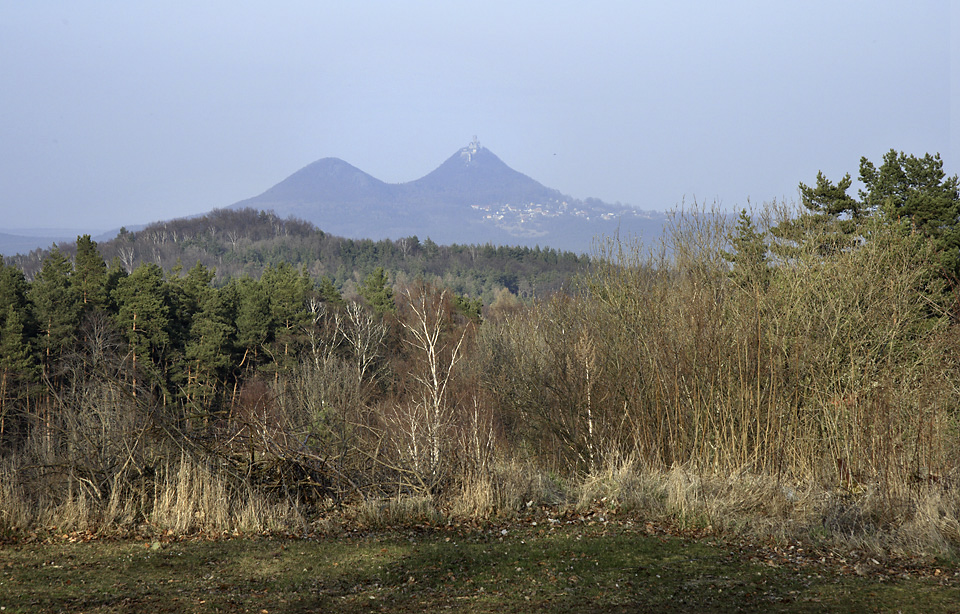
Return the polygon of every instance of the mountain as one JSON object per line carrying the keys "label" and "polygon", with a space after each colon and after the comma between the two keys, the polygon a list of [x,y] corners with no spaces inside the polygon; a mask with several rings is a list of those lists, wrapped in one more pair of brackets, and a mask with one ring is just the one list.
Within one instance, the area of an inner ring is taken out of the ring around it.
{"label": "mountain", "polygon": [[300,170],[254,199],[238,203],[237,208],[245,208],[245,203],[257,202],[263,208],[271,207],[293,208],[329,205],[346,204],[353,206],[364,206],[374,204],[387,204],[396,196],[391,186],[336,158],[324,158]]}
{"label": "mountain", "polygon": [[596,199],[578,200],[552,189],[509,167],[492,152],[474,140],[424,177],[407,183],[388,184],[339,159],[325,158],[310,164],[258,196],[235,203],[230,209],[254,208],[271,211],[282,217],[294,217],[314,223],[326,232],[351,238],[394,239],[410,236],[428,237],[441,244],[466,244],[489,243],[505,245],[549,246],[557,249],[581,252],[589,251],[595,236],[626,235],[659,236],[665,218],[663,214],[643,211],[626,206],[608,204]]}
{"label": "mountain", "polygon": [[513,203],[558,201],[564,198],[559,191],[547,188],[529,177],[510,168],[488,149],[480,147],[476,142],[452,155],[441,166],[422,178],[401,186],[408,193],[408,198],[429,197],[448,205],[464,206]]}

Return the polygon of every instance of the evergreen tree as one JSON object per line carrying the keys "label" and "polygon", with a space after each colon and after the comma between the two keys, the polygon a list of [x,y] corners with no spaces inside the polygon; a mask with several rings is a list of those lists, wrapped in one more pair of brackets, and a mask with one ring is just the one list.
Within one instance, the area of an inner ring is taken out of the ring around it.
{"label": "evergreen tree", "polygon": [[306,311],[305,307],[307,298],[312,288],[312,284],[304,271],[299,272],[289,263],[283,262],[275,267],[268,267],[264,272],[260,281],[270,301],[270,311],[272,320],[278,328],[288,331],[295,330],[303,323]]}
{"label": "evergreen tree", "polygon": [[[811,214],[828,216],[834,218],[844,216],[853,223],[860,219],[864,216],[864,209],[861,203],[846,193],[853,181],[848,173],[835,185],[825,177],[822,172],[818,172],[816,187],[809,187],[801,182],[799,186],[802,204]],[[854,223],[843,225],[852,231],[855,225]]]}
{"label": "evergreen tree", "polygon": [[87,234],[78,237],[73,276],[71,280],[79,299],[82,311],[105,307],[107,295],[107,266],[97,247],[97,243]]}
{"label": "evergreen tree", "polygon": [[107,307],[108,312],[115,314],[117,311],[117,306],[114,297],[114,292],[122,279],[126,278],[129,274],[127,270],[119,258],[114,257],[108,266],[105,287]]}
{"label": "evergreen tree", "polygon": [[[0,306],[12,307],[20,317],[25,329],[25,334],[29,337],[34,334],[35,328],[31,319],[28,298],[29,286],[21,270],[13,266],[8,266],[0,258]],[[0,327],[2,327],[6,316],[6,311],[0,308]]]}
{"label": "evergreen tree", "polygon": [[238,348],[244,352],[238,366],[245,367],[255,367],[262,347],[266,344],[271,335],[272,329],[270,310],[270,300],[259,281],[244,277],[231,284],[236,297],[237,310],[236,325],[237,330],[236,335]]}
{"label": "evergreen tree", "polygon": [[732,264],[731,277],[740,287],[745,288],[764,289],[769,282],[770,272],[768,265],[768,247],[762,234],[758,232],[754,223],[747,210],[743,208],[738,217],[738,222],[729,239],[733,248],[733,252],[724,252],[723,257]]}
{"label": "evergreen tree", "polygon": [[168,277],[166,282],[171,310],[171,350],[175,352],[182,352],[188,340],[195,316],[201,310],[201,306],[215,291],[211,285],[216,273],[208,268],[198,261],[195,266],[183,276],[182,265],[175,266]]}
{"label": "evergreen tree", "polygon": [[[165,387],[165,383],[159,378],[164,371],[163,364],[165,351],[170,341],[170,309],[162,270],[155,264],[140,264],[129,276],[121,279],[113,293],[113,297],[118,307],[116,318],[121,333],[130,345],[135,378],[139,372],[145,372],[152,377],[152,384]],[[134,393],[136,393],[137,379],[134,380]]]}
{"label": "evergreen tree", "polygon": [[217,391],[225,383],[228,371],[232,363],[231,348],[234,328],[229,322],[228,308],[218,290],[209,287],[210,292],[205,292],[199,302],[199,310],[192,316],[189,337],[185,346],[186,370],[186,392],[188,401],[205,413],[213,409],[212,405]]}
{"label": "evergreen tree", "polygon": [[307,307],[308,298],[313,289],[313,285],[305,271],[298,272],[288,263],[283,262],[276,267],[268,267],[261,278],[260,283],[269,299],[270,319],[274,326],[273,337],[277,344],[277,350],[274,356],[275,361],[285,363],[275,365],[279,367],[287,367],[296,357],[296,351],[300,335],[309,318]]}
{"label": "evergreen tree", "polygon": [[933,240],[934,246],[941,254],[941,267],[946,274],[956,277],[960,274],[960,192],[958,188],[958,176],[946,177],[940,156],[927,154],[921,158],[891,149],[883,158],[883,164],[878,168],[865,158],[861,158],[860,169],[860,178],[865,187],[859,194],[865,206],[873,210],[883,210],[891,219],[908,221],[910,228]]}
{"label": "evergreen tree", "polygon": [[799,187],[802,204],[805,210],[799,217],[785,221],[771,229],[771,234],[780,241],[770,246],[780,256],[788,259],[803,251],[813,250],[823,257],[829,257],[853,246],[856,241],[856,233],[865,213],[861,204],[846,193],[852,182],[849,173],[835,185],[822,174],[818,171],[816,187],[810,187],[800,182]]}
{"label": "evergreen tree", "polygon": [[29,287],[29,293],[39,331],[38,343],[44,357],[44,363],[49,371],[50,364],[57,359],[72,341],[79,324],[79,305],[75,289],[71,281],[72,267],[69,261],[58,249],[54,249],[44,260],[41,270]]}
{"label": "evergreen tree", "polygon": [[368,275],[358,289],[360,295],[375,312],[381,315],[388,312],[392,313],[396,313],[396,305],[394,301],[393,290],[388,284],[388,277],[383,267],[377,267],[373,272]]}
{"label": "evergreen tree", "polygon": [[30,351],[20,314],[12,305],[8,305],[0,329],[0,439],[4,434],[12,403],[22,396],[25,387],[35,382],[38,375],[34,358]]}
{"label": "evergreen tree", "polygon": [[345,302],[339,290],[334,285],[331,279],[326,276],[322,276],[318,288],[318,292],[322,300],[332,305],[339,306],[344,306]]}
{"label": "evergreen tree", "polygon": [[459,313],[475,323],[480,325],[482,318],[483,301],[479,298],[471,298],[456,294],[458,295],[454,295],[453,304],[454,309]]}

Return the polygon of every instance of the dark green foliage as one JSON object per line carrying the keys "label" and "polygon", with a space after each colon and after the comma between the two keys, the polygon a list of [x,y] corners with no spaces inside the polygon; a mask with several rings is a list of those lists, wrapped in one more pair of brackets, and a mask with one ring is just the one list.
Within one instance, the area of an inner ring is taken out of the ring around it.
{"label": "dark green foliage", "polygon": [[358,289],[360,295],[374,311],[379,314],[390,313],[396,313],[396,307],[393,296],[393,290],[388,283],[388,277],[383,267],[378,267],[368,275]]}
{"label": "dark green foliage", "polygon": [[108,308],[112,312],[116,312],[116,304],[113,298],[113,294],[121,280],[128,276],[128,272],[118,257],[114,257],[111,262],[107,270],[105,289]]}
{"label": "dark green foliage", "polygon": [[304,271],[298,272],[290,263],[281,263],[275,267],[271,266],[266,269],[261,277],[260,282],[270,299],[270,310],[271,320],[276,327],[292,332],[303,324],[304,307],[309,293],[312,288],[312,284]]}
{"label": "dark green foliage", "polygon": [[29,297],[34,309],[35,319],[41,332],[38,342],[48,363],[61,354],[72,340],[78,326],[80,310],[76,290],[71,281],[72,267],[68,259],[58,250],[54,249],[44,260],[42,268],[30,288]]}
{"label": "dark green foliage", "polygon": [[829,257],[851,247],[856,242],[856,234],[864,212],[861,204],[847,194],[852,181],[848,173],[835,185],[818,172],[816,186],[812,188],[800,182],[801,202],[805,210],[799,217],[783,221],[776,227],[771,229],[771,233],[778,241],[770,247],[783,258],[791,259],[806,251],[812,251],[824,257]]}
{"label": "dark green foliage", "polygon": [[459,295],[454,295],[453,306],[456,311],[468,318],[475,323],[480,323],[482,318],[482,312],[483,304],[480,298],[472,298]]}
{"label": "dark green foliage", "polygon": [[874,210],[882,210],[893,219],[900,219],[908,222],[909,228],[931,239],[941,256],[941,265],[948,274],[955,277],[960,273],[960,193],[958,189],[958,176],[946,177],[940,155],[927,154],[920,158],[890,149],[879,168],[865,158],[860,159],[860,178],[866,189],[859,192],[865,207]]}
{"label": "dark green foliage", "polygon": [[91,239],[89,235],[84,235],[77,238],[74,271],[72,281],[80,300],[82,310],[87,311],[105,306],[107,297],[107,265],[98,250],[97,243]]}
{"label": "dark green foliage", "polygon": [[12,305],[8,305],[0,327],[0,449],[2,449],[2,441],[12,406],[27,394],[31,384],[35,383],[39,375],[34,355],[30,350],[29,339],[25,331],[20,313]]}
{"label": "dark green foliage", "polygon": [[[266,267],[289,263],[299,270],[304,266],[314,283],[326,275],[334,287],[342,289],[381,266],[393,280],[422,278],[441,283],[456,293],[479,297],[486,303],[492,302],[497,291],[507,282],[513,292],[526,299],[545,296],[570,287],[572,278],[586,270],[590,261],[588,257],[549,248],[508,247],[489,245],[440,245],[429,239],[421,241],[414,236],[392,240],[354,240],[330,235],[305,222],[249,210],[218,210],[206,216],[153,224],[138,232],[129,232],[96,246],[110,266],[107,275],[107,300],[118,277],[135,268],[146,259],[161,266],[166,271],[173,271],[179,263],[201,263],[210,270],[217,270],[213,285],[224,286],[232,279],[248,276],[258,279]],[[30,277],[38,272],[37,260],[22,255],[7,259]],[[66,251],[73,246],[61,246]]]}
{"label": "dark green foliage", "polygon": [[112,295],[117,306],[116,321],[121,334],[131,347],[134,373],[145,371],[152,379],[152,383],[166,389],[166,382],[162,377],[171,340],[171,311],[168,288],[164,281],[162,270],[156,264],[142,264],[128,276],[120,280]]}
{"label": "dark green foliage", "polygon": [[733,253],[725,252],[722,256],[732,264],[731,276],[740,287],[763,289],[769,282],[770,272],[768,262],[768,247],[762,234],[758,232],[754,223],[747,211],[743,208],[739,215],[737,225],[730,237],[730,242],[733,248]]}
{"label": "dark green foliage", "polygon": [[227,289],[235,296],[236,312],[236,341],[239,349],[243,355],[238,366],[248,368],[254,366],[271,334],[270,297],[259,282],[249,278],[243,278],[232,283]]}
{"label": "dark green foliage", "polygon": [[297,345],[309,318],[306,306],[313,289],[313,285],[304,271],[298,272],[289,263],[282,263],[275,267],[267,267],[260,280],[264,294],[269,297],[269,320],[272,330],[267,336],[274,341],[273,356],[274,368],[289,368],[297,361]]}
{"label": "dark green foliage", "polygon": [[[780,241],[772,246],[781,257],[793,258],[802,250],[812,248],[822,256],[827,257],[862,244],[861,228],[866,218],[882,214],[889,221],[903,224],[905,231],[918,233],[932,242],[939,255],[939,266],[946,279],[957,280],[960,275],[960,181],[957,176],[946,177],[940,156],[927,154],[920,158],[890,149],[879,168],[864,157],[860,161],[860,179],[864,186],[859,192],[860,202],[846,193],[852,182],[848,173],[836,185],[819,172],[815,188],[800,183],[801,201],[806,211],[800,216],[783,222],[770,232]],[[808,244],[814,236],[817,245]]]}
{"label": "dark green foliage", "polygon": [[202,412],[212,409],[214,398],[225,382],[233,362],[231,351],[235,329],[228,319],[228,310],[220,291],[211,288],[200,301],[198,311],[193,314],[188,338],[185,347],[186,370],[187,368],[185,391],[188,401]]}
{"label": "dark green foliage", "polygon": [[343,306],[345,302],[339,290],[334,285],[330,278],[325,275],[321,277],[318,289],[318,292],[322,300],[332,305],[339,306]]}
{"label": "dark green foliage", "polygon": [[852,182],[850,175],[845,175],[836,185],[826,179],[822,172],[818,172],[816,186],[812,188],[801,182],[799,186],[802,204],[810,213],[836,217],[845,216],[854,221],[860,219],[863,214],[863,208],[861,204],[846,193]]}
{"label": "dark green foliage", "polygon": [[[28,295],[29,286],[22,271],[13,266],[8,266],[0,261],[0,306],[7,306],[17,312],[23,321],[28,333],[33,333],[29,318],[33,315],[28,312]],[[6,311],[0,310],[0,326],[6,320]]]}

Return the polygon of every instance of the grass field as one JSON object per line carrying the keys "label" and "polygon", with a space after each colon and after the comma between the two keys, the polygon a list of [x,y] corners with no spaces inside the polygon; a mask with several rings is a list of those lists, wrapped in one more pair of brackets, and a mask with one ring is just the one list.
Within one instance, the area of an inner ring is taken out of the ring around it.
{"label": "grass field", "polygon": [[828,611],[881,612],[960,612],[960,576],[950,562],[893,560],[856,552],[840,552],[801,544],[745,543],[628,520],[611,521],[596,515],[472,526],[414,526],[401,529],[368,531],[343,529],[324,535],[305,536],[176,537],[167,535],[114,539],[75,534],[37,536],[0,545],[0,608],[7,612],[256,612],[497,612],[813,612]]}

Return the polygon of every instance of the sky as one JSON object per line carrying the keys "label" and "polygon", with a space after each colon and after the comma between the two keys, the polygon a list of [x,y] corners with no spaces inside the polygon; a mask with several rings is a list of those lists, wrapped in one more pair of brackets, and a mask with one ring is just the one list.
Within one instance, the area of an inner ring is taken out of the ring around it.
{"label": "sky", "polygon": [[318,158],[338,157],[387,183],[419,179],[476,138],[512,168],[576,198],[594,197],[661,212],[698,201],[732,211],[773,200],[796,201],[798,182],[813,183],[819,170],[835,181],[848,172],[856,178],[861,155],[877,163],[891,149],[917,155],[940,152],[948,175],[960,173],[960,4],[949,0],[653,2],[637,1],[332,1],[0,0],[0,229],[69,228],[91,232],[206,212],[257,195]]}

